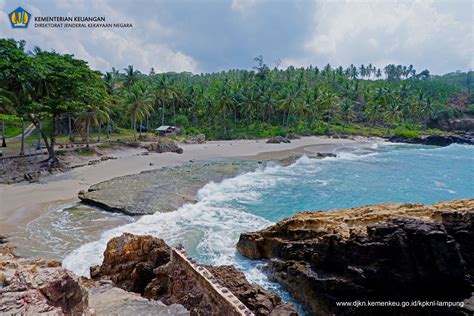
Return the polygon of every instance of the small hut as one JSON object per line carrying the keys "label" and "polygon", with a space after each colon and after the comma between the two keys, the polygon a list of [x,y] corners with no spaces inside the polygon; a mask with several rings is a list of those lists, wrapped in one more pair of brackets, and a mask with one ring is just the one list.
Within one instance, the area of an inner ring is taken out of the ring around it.
{"label": "small hut", "polygon": [[174,126],[161,126],[155,129],[155,130],[159,136],[174,136],[180,133],[180,129]]}

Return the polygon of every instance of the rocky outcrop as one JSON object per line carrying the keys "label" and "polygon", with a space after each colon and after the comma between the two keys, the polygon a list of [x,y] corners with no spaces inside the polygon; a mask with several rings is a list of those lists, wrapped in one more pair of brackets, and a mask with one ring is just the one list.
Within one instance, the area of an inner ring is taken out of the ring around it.
{"label": "rocky outcrop", "polygon": [[94,311],[89,308],[87,290],[79,284],[78,279],[74,274],[60,267],[60,263],[56,261],[33,260],[17,259],[12,256],[0,255],[0,314],[5,315],[30,315],[37,314],[60,315],[67,314],[74,315],[92,315]]}
{"label": "rocky outcrop", "polygon": [[244,274],[238,270],[233,266],[219,266],[215,267],[211,266],[206,266],[207,270],[218,280],[220,284],[227,288],[243,303],[253,311],[257,315],[281,315],[294,316],[298,314],[292,304],[284,303],[279,296],[272,292],[268,291],[257,285],[251,284],[248,282]]}
{"label": "rocky outcrop", "polygon": [[95,311],[96,315],[103,315],[126,316],[135,315],[133,316],[144,315],[171,316],[185,316],[190,315],[189,311],[185,309],[182,305],[174,304],[168,306],[160,301],[152,300],[145,298],[138,294],[129,292],[115,287],[107,286],[105,287],[94,287],[89,290],[89,305]]}
{"label": "rocky outcrop", "polygon": [[182,305],[194,315],[244,315],[248,311],[257,315],[297,315],[293,305],[284,303],[278,296],[255,285],[249,284],[244,275],[232,267],[210,267],[198,265],[185,255],[183,251],[168,247],[161,239],[148,236],[137,236],[130,234],[124,234],[110,240],[104,253],[104,261],[102,265],[91,268],[91,277],[96,280],[110,280],[114,285],[126,290],[137,292],[148,298],[162,301],[167,305],[178,304]]}
{"label": "rocky outcrop", "polygon": [[474,130],[474,118],[467,116],[465,116],[465,117],[447,120],[439,122],[434,127],[439,128],[443,130],[450,131],[458,131],[473,132]]}
{"label": "rocky outcrop", "polygon": [[274,136],[276,137],[272,137],[266,141],[268,142],[266,143],[272,143],[276,144],[283,143],[291,143],[291,140],[289,138],[281,136]]}
{"label": "rocky outcrop", "polygon": [[183,153],[183,149],[180,147],[174,142],[166,140],[161,140],[156,143],[153,143],[147,146],[148,151],[159,153],[172,152],[176,153],[181,154]]}
{"label": "rocky outcrop", "polygon": [[255,161],[238,161],[234,162],[215,162],[211,163],[201,162],[189,163],[179,167],[166,167],[155,170],[141,172],[140,174],[130,175],[114,178],[91,186],[87,192],[83,191],[79,192],[78,196],[81,201],[87,204],[99,207],[107,211],[120,212],[130,215],[137,215],[152,214],[156,212],[167,212],[175,210],[184,204],[196,202],[195,196],[199,189],[210,181],[219,181],[227,177],[231,177],[239,173],[254,170],[259,163]]}
{"label": "rocky outcrop", "polygon": [[124,234],[119,238],[114,238],[110,240],[104,253],[104,259],[102,265],[91,268],[91,278],[95,279],[99,278],[104,279],[110,279],[116,286],[128,291],[135,292],[143,294],[146,286],[150,283],[154,276],[153,270],[157,267],[168,263],[170,259],[170,247],[165,244],[163,240],[149,236],[142,236],[138,237],[131,234]]}
{"label": "rocky outcrop", "polygon": [[441,146],[448,146],[452,144],[463,144],[474,145],[474,137],[469,134],[460,134],[454,135],[432,135],[420,137],[414,137],[412,138],[400,135],[393,135],[388,138],[388,141],[392,142],[401,143],[407,143],[428,145]]}
{"label": "rocky outcrop", "polygon": [[[347,301],[404,301],[423,300],[462,301],[471,297],[474,247],[474,199],[440,203],[429,206],[421,204],[384,204],[331,211],[303,212],[281,221],[275,225],[259,232],[242,234],[236,248],[242,255],[254,259],[270,259],[267,267],[271,278],[279,282],[286,288],[312,312],[319,315],[338,314],[363,314],[374,309],[337,306],[336,302]],[[389,309],[392,315],[440,312],[467,314],[473,311],[446,309],[439,307],[426,307],[422,309]]]}
{"label": "rocky outcrop", "polygon": [[202,144],[206,142],[206,136],[203,134],[197,134],[199,135],[191,136],[187,138],[183,141],[186,144]]}

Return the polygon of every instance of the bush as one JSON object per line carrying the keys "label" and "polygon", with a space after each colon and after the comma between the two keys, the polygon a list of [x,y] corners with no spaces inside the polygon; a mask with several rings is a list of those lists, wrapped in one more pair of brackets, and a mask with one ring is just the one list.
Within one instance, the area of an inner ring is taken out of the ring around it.
{"label": "bush", "polygon": [[466,114],[474,116],[474,104],[471,104],[466,110],[465,112]]}
{"label": "bush", "polygon": [[393,132],[394,134],[402,136],[408,138],[416,138],[420,137],[420,135],[418,131],[410,130],[393,130]]}

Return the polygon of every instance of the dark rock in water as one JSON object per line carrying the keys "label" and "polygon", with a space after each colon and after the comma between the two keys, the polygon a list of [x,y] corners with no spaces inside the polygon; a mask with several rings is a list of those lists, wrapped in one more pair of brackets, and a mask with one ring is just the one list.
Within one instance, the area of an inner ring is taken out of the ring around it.
{"label": "dark rock in water", "polygon": [[419,144],[439,146],[448,146],[455,143],[460,144],[465,144],[474,145],[474,137],[471,135],[466,134],[462,135],[431,135],[423,137],[418,137],[410,138],[405,136],[399,135],[393,135],[388,138],[388,141],[392,142],[401,143],[406,143]]}
{"label": "dark rock in water", "polygon": [[119,177],[96,184],[90,187],[87,192],[83,191],[79,192],[78,197],[84,203],[102,208],[107,211],[124,213],[130,215],[141,215],[162,212],[174,211],[185,203],[196,203],[195,195],[200,188],[210,181],[219,181],[227,177],[231,177],[241,172],[254,170],[258,164],[254,161],[227,162],[203,162],[192,163],[177,167],[170,167],[147,171],[138,174]]}
{"label": "dark rock in water", "polygon": [[424,138],[423,139],[423,144],[428,145],[443,146],[447,146],[455,143],[460,144],[467,144],[474,145],[474,138],[466,136],[456,135],[431,135]]}
{"label": "dark rock in water", "polygon": [[328,153],[322,152],[324,153],[318,152],[315,156],[319,158],[335,157],[337,157],[337,154],[333,153]]}
{"label": "dark rock in water", "polygon": [[276,143],[274,144],[281,143],[291,143],[291,140],[289,138],[280,136],[274,136],[276,137],[272,137],[266,141],[268,142],[266,143]]}
{"label": "dark rock in water", "polygon": [[[374,310],[370,309],[336,306],[337,301],[404,301],[421,300],[462,301],[471,297],[472,281],[469,276],[473,272],[474,246],[474,198],[435,204],[429,207],[419,204],[385,204],[332,211],[306,212],[299,213],[259,232],[242,234],[236,248],[244,256],[254,259],[269,259],[268,270],[271,278],[279,282],[311,311],[316,314],[354,314],[363,315]],[[445,313],[457,313],[462,316],[465,311],[451,307],[419,307],[414,310],[390,308],[390,315]]]}
{"label": "dark rock in water", "polygon": [[[177,304],[182,305],[194,315],[233,315],[237,313],[228,313],[232,308],[249,309],[257,315],[298,315],[293,305],[282,302],[280,297],[255,285],[249,284],[244,275],[232,266],[216,267],[201,266],[196,264],[179,250],[170,248],[160,239],[149,236],[138,236],[130,234],[123,234],[122,236],[111,239],[104,254],[104,261],[102,265],[91,268],[91,277],[96,280],[104,279],[111,280],[120,288],[142,294],[147,298],[161,301],[168,305]],[[228,295],[238,300],[237,302],[229,301]],[[243,303],[242,308],[236,306]]]}
{"label": "dark rock in water", "polygon": [[35,315],[39,314],[58,315],[92,315],[93,311],[88,306],[88,299],[87,290],[80,285],[77,277],[72,273],[60,267],[60,263],[56,261],[35,260],[25,259],[17,259],[0,255],[0,314],[5,315]]}

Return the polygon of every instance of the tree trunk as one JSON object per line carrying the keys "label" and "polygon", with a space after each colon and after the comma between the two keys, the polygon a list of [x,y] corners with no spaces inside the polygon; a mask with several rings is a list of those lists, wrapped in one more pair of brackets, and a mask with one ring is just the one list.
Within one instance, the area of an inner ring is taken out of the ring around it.
{"label": "tree trunk", "polygon": [[107,134],[106,138],[109,139],[110,137],[110,124],[111,123],[107,122],[107,126],[106,129],[107,127],[106,136]]}
{"label": "tree trunk", "polygon": [[101,140],[101,124],[102,126],[101,122],[102,123],[100,119],[99,121],[98,132],[98,136],[97,141],[100,142]]}
{"label": "tree trunk", "polygon": [[142,137],[142,125],[143,121],[141,120],[140,119],[139,134],[139,139],[143,138]]}
{"label": "tree trunk", "polygon": [[50,144],[48,140],[48,136],[45,133],[43,129],[42,125],[40,121],[34,118],[31,119],[32,122],[38,130],[39,131],[37,149],[41,150],[40,139],[41,138],[42,138],[45,144],[49,156],[47,160],[54,161],[56,160],[56,158],[54,150],[54,144]]}
{"label": "tree trunk", "polygon": [[68,122],[69,136],[69,140],[72,141],[72,122],[71,122],[72,120],[70,116],[68,116]]}
{"label": "tree trunk", "polygon": [[25,132],[24,125],[24,121],[22,118],[21,125],[22,130],[21,135],[21,146],[19,155],[24,155],[24,130]]}
{"label": "tree trunk", "polygon": [[173,112],[174,120],[173,118],[174,122],[175,127],[176,125],[176,102],[174,98],[173,101]]}
{"label": "tree trunk", "polygon": [[89,140],[90,124],[90,117],[87,117],[86,126],[86,148],[87,148],[91,147],[89,145]]}
{"label": "tree trunk", "polygon": [[162,127],[164,125],[165,115],[165,103],[166,102],[162,101],[162,116],[161,123]]}
{"label": "tree trunk", "polygon": [[137,141],[136,136],[136,113],[133,113],[132,117],[133,127],[133,135],[135,143]]}
{"label": "tree trunk", "polygon": [[5,130],[5,120],[2,120],[2,147],[7,147],[6,143]]}

